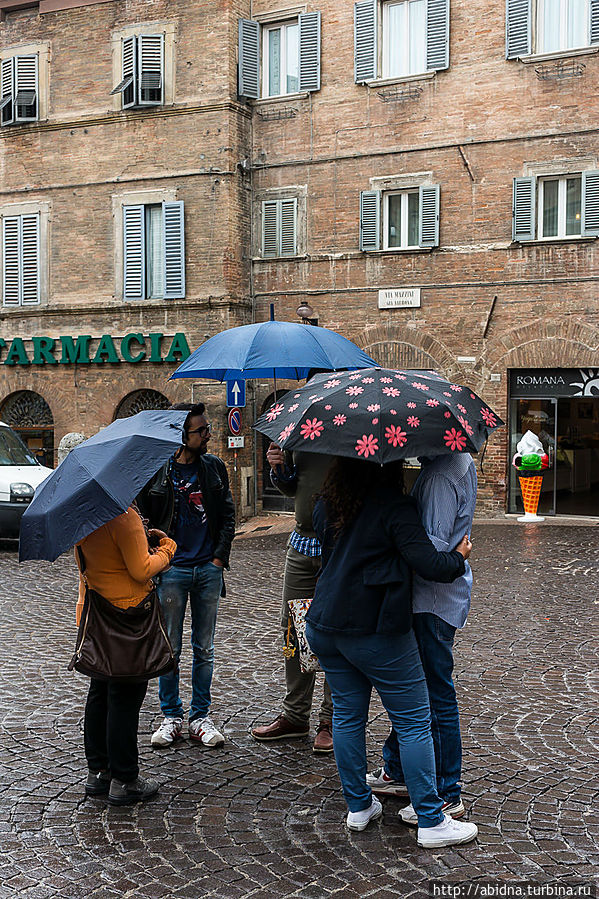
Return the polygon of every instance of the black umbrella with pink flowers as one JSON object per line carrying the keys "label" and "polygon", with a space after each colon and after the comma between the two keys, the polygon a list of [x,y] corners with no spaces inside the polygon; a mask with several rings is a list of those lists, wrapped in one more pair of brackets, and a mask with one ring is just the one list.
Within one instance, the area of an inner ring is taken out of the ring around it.
{"label": "black umbrella with pink flowers", "polygon": [[284,449],[354,457],[383,464],[401,458],[437,455],[456,452],[478,452],[493,431],[504,423],[469,387],[451,383],[428,371],[388,370],[376,367],[353,372],[338,372],[316,375],[308,384],[278,401],[256,422],[255,428]]}

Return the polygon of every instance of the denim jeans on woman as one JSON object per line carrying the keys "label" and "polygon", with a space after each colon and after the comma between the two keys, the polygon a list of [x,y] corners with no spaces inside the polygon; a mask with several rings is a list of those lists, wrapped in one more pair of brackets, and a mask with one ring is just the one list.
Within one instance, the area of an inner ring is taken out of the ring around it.
{"label": "denim jeans on woman", "polygon": [[367,764],[365,730],[368,716],[372,687],[376,689],[398,736],[402,766],[411,799],[421,827],[432,827],[442,822],[441,802],[435,788],[435,769],[433,743],[431,735],[428,693],[416,641],[412,631],[405,634],[378,634],[351,636],[319,630],[307,623],[306,632],[310,645],[325,672],[333,697],[333,738],[335,755],[345,799],[349,810],[353,812],[370,808],[372,793],[366,782]]}
{"label": "denim jeans on woman", "polygon": [[[210,690],[214,665],[214,638],[219,601],[222,587],[223,570],[210,561],[191,568],[173,566],[158,577],[158,593],[171,645],[178,661],[181,653],[184,618],[188,599],[191,611],[191,643],[193,652],[192,673],[192,697],[188,721],[206,717],[209,712],[211,701]],[[159,695],[162,713],[166,717],[184,718],[184,710],[179,693],[179,670],[159,678]]]}

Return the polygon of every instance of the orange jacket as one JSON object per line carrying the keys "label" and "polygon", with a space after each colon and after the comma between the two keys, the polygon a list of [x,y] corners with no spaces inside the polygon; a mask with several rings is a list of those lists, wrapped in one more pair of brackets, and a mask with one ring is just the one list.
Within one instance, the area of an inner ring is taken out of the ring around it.
{"label": "orange jacket", "polygon": [[[152,589],[151,577],[167,568],[176,550],[176,543],[169,538],[163,538],[153,553],[149,552],[146,534],[140,516],[130,507],[126,512],[103,525],[77,544],[82,549],[85,560],[85,573],[89,586],[118,607],[123,608],[138,604]],[[85,598],[85,585],[80,574],[79,591],[76,613],[77,625],[80,619]],[[76,559],[79,565],[78,553],[75,549]]]}

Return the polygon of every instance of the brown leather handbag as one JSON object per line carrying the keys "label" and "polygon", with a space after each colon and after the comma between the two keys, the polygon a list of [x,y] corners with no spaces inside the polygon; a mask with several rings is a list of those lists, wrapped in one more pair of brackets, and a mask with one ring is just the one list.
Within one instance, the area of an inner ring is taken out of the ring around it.
{"label": "brown leather handbag", "polygon": [[134,682],[147,680],[176,670],[177,662],[169,640],[163,618],[157,593],[154,588],[139,604],[125,609],[118,608],[88,585],[85,575],[85,560],[78,546],[81,572],[86,586],[85,602],[79,626],[75,652],[68,666],[68,670],[75,670],[94,679]]}

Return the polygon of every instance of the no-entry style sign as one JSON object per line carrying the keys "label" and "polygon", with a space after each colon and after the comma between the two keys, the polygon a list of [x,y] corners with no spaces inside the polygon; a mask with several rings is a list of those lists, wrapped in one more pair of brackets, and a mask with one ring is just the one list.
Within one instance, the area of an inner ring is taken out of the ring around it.
{"label": "no-entry style sign", "polygon": [[229,429],[232,435],[236,436],[240,434],[242,426],[242,419],[241,410],[237,408],[234,408],[229,411],[228,416],[228,423]]}

